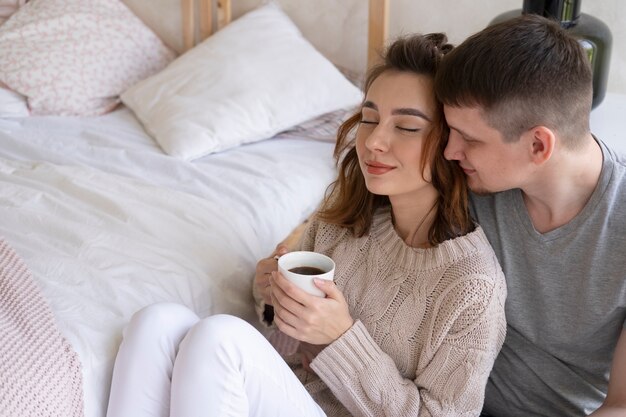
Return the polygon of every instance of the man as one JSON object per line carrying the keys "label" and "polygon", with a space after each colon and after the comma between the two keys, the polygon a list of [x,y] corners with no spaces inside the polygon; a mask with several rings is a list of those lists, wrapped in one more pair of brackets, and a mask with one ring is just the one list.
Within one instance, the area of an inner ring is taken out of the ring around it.
{"label": "man", "polygon": [[469,38],[444,58],[436,80],[437,95],[442,102],[451,131],[445,154],[446,158],[457,161],[466,174],[472,192],[472,209],[477,221],[484,229],[499,258],[507,279],[508,295],[506,306],[508,325],[505,344],[493,368],[487,388],[484,413],[493,417],[538,416],[626,416],[626,160],[609,149],[591,134],[589,125],[592,97],[592,76],[589,63],[578,43],[554,22],[539,16],[526,15],[489,27]]}

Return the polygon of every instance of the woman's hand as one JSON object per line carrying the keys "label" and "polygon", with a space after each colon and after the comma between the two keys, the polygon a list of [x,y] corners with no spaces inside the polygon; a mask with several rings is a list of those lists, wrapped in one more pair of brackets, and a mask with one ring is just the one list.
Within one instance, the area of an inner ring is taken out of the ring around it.
{"label": "woman's hand", "polygon": [[277,256],[281,256],[288,252],[287,246],[279,244],[270,256],[261,260],[257,264],[254,285],[256,286],[257,294],[261,295],[266,305],[272,305],[272,302],[270,292],[270,277],[272,271],[277,271]]}
{"label": "woman's hand", "polygon": [[315,285],[327,295],[324,299],[307,293],[293,284],[277,271],[273,271],[271,275],[271,300],[274,307],[274,321],[282,332],[298,340],[316,345],[330,344],[351,328],[354,322],[350,314],[346,300],[341,292],[332,281],[314,279]]}

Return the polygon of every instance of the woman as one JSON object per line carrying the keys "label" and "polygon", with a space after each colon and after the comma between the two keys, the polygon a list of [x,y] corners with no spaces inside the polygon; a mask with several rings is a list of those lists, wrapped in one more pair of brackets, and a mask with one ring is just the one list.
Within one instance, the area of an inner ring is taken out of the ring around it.
{"label": "woman", "polygon": [[127,329],[115,367],[108,417],[128,415],[170,416],[451,416],[480,414],[487,378],[505,335],[504,303],[506,292],[503,274],[482,230],[472,222],[468,212],[465,182],[458,167],[443,158],[448,133],[440,105],[434,97],[433,81],[440,58],[451,49],[442,33],[399,39],[390,46],[381,65],[369,71],[361,110],[341,126],[335,153],[340,172],[320,210],[305,232],[299,248],[323,253],[336,260],[335,282],[316,282],[327,297],[316,297],[299,290],[277,272],[274,256],[259,262],[253,290],[262,320],[300,343],[296,354],[283,358],[253,327],[239,319],[223,315],[200,320],[183,306],[155,305],[136,314]]}

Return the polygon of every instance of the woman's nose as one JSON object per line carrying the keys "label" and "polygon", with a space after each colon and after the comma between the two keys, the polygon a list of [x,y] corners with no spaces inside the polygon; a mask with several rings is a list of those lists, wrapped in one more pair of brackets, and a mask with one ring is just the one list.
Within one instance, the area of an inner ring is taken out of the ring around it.
{"label": "woman's nose", "polygon": [[366,139],[365,144],[368,149],[373,152],[386,152],[389,148],[389,135],[385,131],[384,126],[379,123],[370,133]]}

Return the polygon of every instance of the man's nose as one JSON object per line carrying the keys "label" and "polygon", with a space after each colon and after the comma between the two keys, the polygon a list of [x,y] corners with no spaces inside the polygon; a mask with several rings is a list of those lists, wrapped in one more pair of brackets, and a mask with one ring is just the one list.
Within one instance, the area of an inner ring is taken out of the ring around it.
{"label": "man's nose", "polygon": [[448,160],[459,160],[464,159],[464,155],[463,151],[462,140],[459,135],[459,134],[454,132],[450,132],[447,145],[444,150],[444,157]]}

